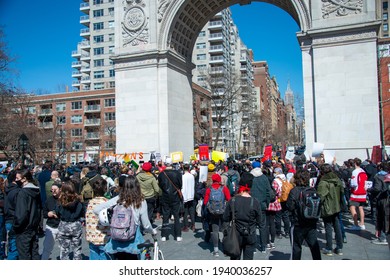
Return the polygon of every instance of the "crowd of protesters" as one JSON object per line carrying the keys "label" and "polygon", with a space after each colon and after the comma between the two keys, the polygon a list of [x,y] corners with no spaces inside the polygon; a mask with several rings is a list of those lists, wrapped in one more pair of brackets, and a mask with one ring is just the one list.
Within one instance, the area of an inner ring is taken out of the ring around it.
{"label": "crowd of protesters", "polygon": [[[147,232],[157,234],[155,224],[159,219],[162,223],[160,241],[168,243],[171,235],[176,242],[183,241],[182,232],[203,230],[205,241],[210,243],[210,249],[213,257],[218,258],[220,253],[220,231],[231,219],[232,203],[237,217],[237,230],[240,235],[240,245],[243,259],[252,259],[257,247],[261,254],[276,248],[276,239],[289,238],[292,248],[292,259],[300,259],[303,241],[307,243],[314,259],[321,259],[321,255],[343,254],[343,244],[347,242],[345,230],[365,230],[365,210],[370,209],[368,213],[376,224],[372,245],[387,245],[390,232],[389,219],[389,162],[373,163],[369,160],[349,159],[341,166],[335,163],[325,163],[323,157],[313,160],[306,160],[299,156],[292,160],[275,159],[263,161],[259,157],[253,161],[243,160],[173,163],[169,157],[162,161],[141,162],[137,169],[130,163],[107,162],[102,165],[95,164],[57,165],[49,161],[43,165],[30,168],[18,163],[0,167],[0,220],[1,242],[0,259],[50,259],[56,241],[60,249],[60,259],[81,259],[81,246],[84,234],[90,250],[89,259],[134,259],[138,253],[126,249],[119,251],[112,249],[109,233],[109,226],[99,224],[97,208],[120,201],[128,206],[135,202],[140,234]],[[303,188],[314,188],[321,198],[321,219],[301,222],[296,212],[295,205]],[[218,189],[222,190],[226,206],[225,213],[213,213],[207,203]],[[317,235],[319,227],[325,227],[326,247],[320,248]],[[293,187],[287,199],[282,199],[282,186],[287,180]],[[370,183],[368,188],[359,187],[360,172],[365,172]],[[344,227],[342,216],[350,212],[352,219],[350,228]],[[200,168],[207,165],[208,175],[206,180],[200,180]],[[39,255],[39,237],[44,238],[42,251]],[[201,220],[202,229],[196,227],[194,222]],[[333,231],[337,242],[334,249],[332,240]],[[230,259],[238,259],[242,256],[234,256]]]}

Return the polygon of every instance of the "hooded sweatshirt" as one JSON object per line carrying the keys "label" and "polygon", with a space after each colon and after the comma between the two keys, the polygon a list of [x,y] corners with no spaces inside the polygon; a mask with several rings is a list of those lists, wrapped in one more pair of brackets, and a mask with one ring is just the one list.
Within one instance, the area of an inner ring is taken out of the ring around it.
{"label": "hooded sweatshirt", "polygon": [[318,187],[317,192],[321,199],[321,216],[324,217],[332,215],[341,212],[341,198],[344,191],[342,184],[338,176],[335,173],[332,172],[325,174],[321,177]]}
{"label": "hooded sweatshirt", "polygon": [[41,201],[40,188],[31,183],[28,183],[20,190],[17,197],[16,204],[14,220],[13,229],[17,235],[18,234],[27,231],[34,231],[38,230],[41,218],[42,205]]}
{"label": "hooded sweatshirt", "polygon": [[148,172],[141,171],[141,172],[137,174],[136,178],[140,184],[142,194],[145,196],[145,200],[153,197],[157,197],[160,193],[160,189],[159,187],[156,179],[152,173]]}

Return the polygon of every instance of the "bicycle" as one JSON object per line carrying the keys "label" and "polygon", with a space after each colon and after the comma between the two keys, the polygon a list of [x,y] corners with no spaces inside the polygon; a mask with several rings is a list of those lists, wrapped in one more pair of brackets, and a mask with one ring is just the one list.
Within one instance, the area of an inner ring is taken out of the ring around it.
{"label": "bicycle", "polygon": [[147,240],[143,243],[137,245],[138,250],[139,249],[143,249],[140,255],[142,260],[164,260],[164,257],[162,251],[161,251],[159,246],[157,237],[154,234],[153,237],[154,242],[153,243],[149,240]]}

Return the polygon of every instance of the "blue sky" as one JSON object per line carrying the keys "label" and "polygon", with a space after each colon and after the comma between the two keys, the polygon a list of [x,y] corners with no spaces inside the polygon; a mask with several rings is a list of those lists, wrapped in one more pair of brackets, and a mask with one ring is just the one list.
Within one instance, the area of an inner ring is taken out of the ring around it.
{"label": "blue sky", "polygon": [[[13,82],[18,86],[28,91],[38,91],[55,93],[63,90],[65,85],[71,86],[72,80],[71,75],[72,71],[71,64],[73,60],[70,53],[77,48],[77,43],[81,40],[79,33],[82,26],[79,22],[81,14],[79,10],[81,0],[41,0],[37,1],[15,0],[0,0],[0,23],[4,28],[10,54],[18,59],[12,67],[18,71]],[[255,60],[267,60],[271,75],[276,76],[282,97],[286,89],[288,79],[291,83],[291,87],[295,94],[302,95],[303,90],[301,52],[295,35],[299,28],[295,21],[285,11],[270,4],[252,2],[252,5],[240,6],[236,5],[231,7],[234,21],[238,27],[240,36],[246,45],[254,51]]]}

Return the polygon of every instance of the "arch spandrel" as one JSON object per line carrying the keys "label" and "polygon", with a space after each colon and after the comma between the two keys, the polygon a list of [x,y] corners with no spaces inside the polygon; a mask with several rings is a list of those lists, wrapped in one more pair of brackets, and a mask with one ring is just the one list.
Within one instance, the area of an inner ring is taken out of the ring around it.
{"label": "arch spandrel", "polygon": [[188,61],[191,61],[192,50],[199,33],[206,23],[215,15],[224,9],[236,4],[246,5],[255,2],[262,2],[274,5],[286,11],[297,23],[303,31],[309,30],[311,23],[310,18],[310,14],[307,8],[305,1],[299,0],[261,0],[257,1],[243,0],[210,0],[206,1],[200,0],[183,0],[179,1],[169,0],[160,0],[158,6],[159,36],[158,44],[160,50],[170,49],[182,56]]}

